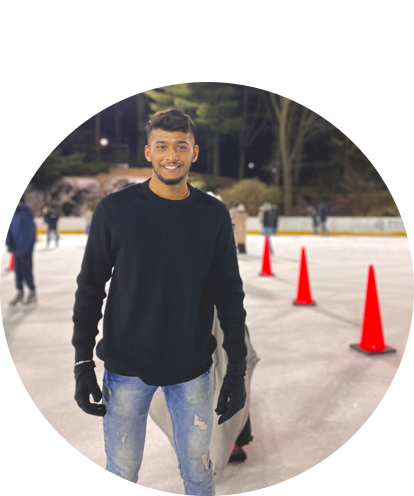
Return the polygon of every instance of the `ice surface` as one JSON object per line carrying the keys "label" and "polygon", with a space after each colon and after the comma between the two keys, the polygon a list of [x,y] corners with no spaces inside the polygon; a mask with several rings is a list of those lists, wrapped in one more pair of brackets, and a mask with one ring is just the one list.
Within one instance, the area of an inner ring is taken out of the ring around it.
{"label": "ice surface", "polygon": [[[254,440],[246,449],[248,460],[243,464],[228,466],[217,486],[217,496],[408,496],[414,494],[414,238],[281,236],[272,239],[276,254],[273,260],[274,278],[259,277],[263,237],[250,235],[247,242],[248,255],[238,256],[246,294],[247,319],[253,344],[261,359],[253,377],[251,415]],[[101,420],[84,414],[74,403],[73,350],[70,344],[72,329],[72,306],[85,240],[84,235],[65,235],[59,248],[46,250],[42,235],[35,252],[35,273],[40,305],[33,311],[9,311],[7,304],[14,294],[12,273],[4,272],[9,256],[1,254],[0,353],[0,496],[89,496],[101,494],[105,463]],[[135,494],[143,496],[180,496],[184,494],[173,449],[161,431],[149,420],[143,465]],[[398,350],[396,355],[368,357],[349,349],[348,345],[359,341],[368,267],[372,263],[375,267],[386,342]],[[291,306],[295,296],[301,245],[306,247],[312,291],[318,306],[303,308]],[[101,363],[97,372],[103,376]]]}

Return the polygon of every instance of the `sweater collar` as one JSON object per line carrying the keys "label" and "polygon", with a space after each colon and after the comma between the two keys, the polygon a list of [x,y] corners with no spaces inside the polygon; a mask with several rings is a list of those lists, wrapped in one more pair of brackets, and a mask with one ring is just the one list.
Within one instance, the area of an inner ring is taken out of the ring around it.
{"label": "sweater collar", "polygon": [[189,188],[190,192],[189,196],[181,200],[173,200],[164,198],[159,196],[152,191],[149,186],[150,178],[148,180],[142,183],[143,190],[146,197],[147,197],[152,201],[161,205],[168,205],[172,207],[181,207],[189,204],[193,202],[198,191],[188,183],[187,184]]}

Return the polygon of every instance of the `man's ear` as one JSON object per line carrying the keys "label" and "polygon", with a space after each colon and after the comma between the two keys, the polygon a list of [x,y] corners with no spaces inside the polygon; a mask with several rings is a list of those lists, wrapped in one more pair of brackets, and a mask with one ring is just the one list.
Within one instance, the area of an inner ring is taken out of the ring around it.
{"label": "man's ear", "polygon": [[197,145],[195,145],[193,152],[192,162],[195,162],[197,160],[199,152],[199,146]]}
{"label": "man's ear", "polygon": [[145,147],[144,153],[147,160],[147,161],[151,162],[152,161],[151,157],[151,153],[149,148],[147,144]]}

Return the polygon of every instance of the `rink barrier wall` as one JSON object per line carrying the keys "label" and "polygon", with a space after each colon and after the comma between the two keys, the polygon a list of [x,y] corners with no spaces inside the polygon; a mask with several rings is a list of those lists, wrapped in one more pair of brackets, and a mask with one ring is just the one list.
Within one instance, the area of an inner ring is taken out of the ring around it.
{"label": "rink barrier wall", "polygon": [[[328,217],[326,224],[327,228],[332,235],[359,235],[406,236],[404,225],[400,217]],[[280,235],[286,234],[293,235],[309,235],[313,234],[313,224],[312,219],[308,216],[287,217],[281,216],[279,219],[277,233]],[[262,230],[261,225],[257,217],[249,217],[246,225],[248,234],[262,234]],[[318,226],[319,231],[321,226]]]}
{"label": "rink barrier wall", "polygon": [[[400,217],[329,217],[326,224],[327,228],[332,235],[386,236],[406,236],[405,228]],[[312,218],[303,216],[291,217],[280,216],[279,220],[277,233],[280,235],[308,235],[313,234],[313,229]],[[58,229],[61,234],[81,234],[85,232],[86,222],[84,218],[80,217],[61,217],[59,220]],[[248,234],[262,234],[262,230],[261,225],[257,217],[248,217],[246,228]],[[46,228],[42,217],[36,217],[35,221],[38,235],[46,232]]]}

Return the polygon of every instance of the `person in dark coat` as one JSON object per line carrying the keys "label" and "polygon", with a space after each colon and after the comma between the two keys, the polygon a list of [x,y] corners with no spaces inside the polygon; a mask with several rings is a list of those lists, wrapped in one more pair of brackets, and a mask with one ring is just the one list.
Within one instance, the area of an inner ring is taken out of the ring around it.
{"label": "person in dark coat", "polygon": [[323,234],[329,235],[329,231],[326,227],[327,218],[328,216],[328,212],[327,208],[325,204],[321,203],[318,207],[318,211],[319,217],[321,224],[321,235],[325,235]]}
{"label": "person in dark coat", "polygon": [[48,225],[47,240],[46,246],[48,247],[50,243],[51,233],[54,232],[55,238],[55,243],[58,247],[59,237],[57,227],[59,216],[58,212],[50,206],[45,208],[44,221]]}
{"label": "person in dark coat", "polygon": [[[9,252],[13,253],[15,270],[15,282],[17,290],[17,296],[8,304],[13,307],[20,303],[27,305],[36,303],[37,301],[33,276],[32,259],[36,233],[36,229],[32,211],[30,207],[24,203],[24,197],[22,197],[18,204],[10,225],[6,239],[6,243]],[[26,301],[23,301],[24,294],[23,287],[24,282],[30,291]]]}
{"label": "person in dark coat", "polygon": [[272,204],[271,207],[270,214],[270,218],[271,224],[273,228],[272,234],[277,234],[277,232],[278,218],[280,213],[278,208],[277,204]]}
{"label": "person in dark coat", "polygon": [[307,209],[308,213],[312,218],[313,230],[313,234],[316,235],[318,234],[317,228],[318,224],[318,219],[317,212],[314,206],[313,205],[309,205]]}

